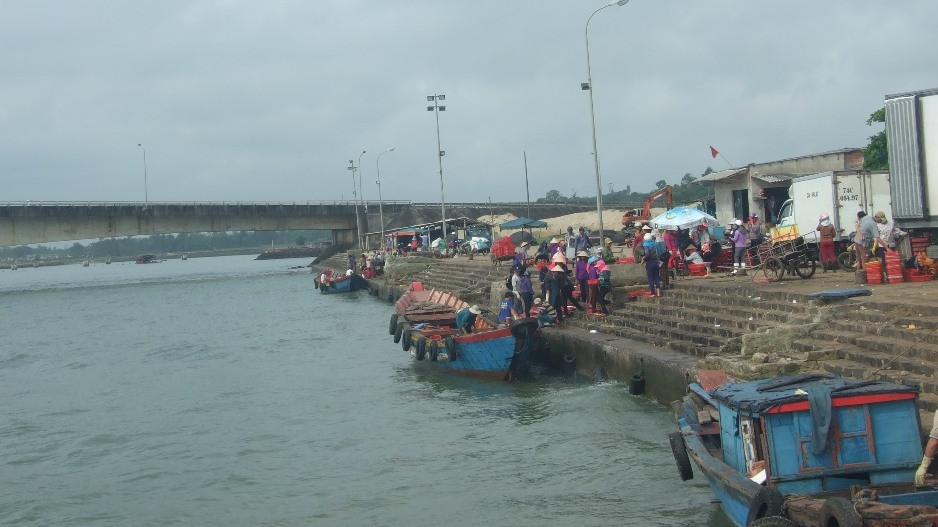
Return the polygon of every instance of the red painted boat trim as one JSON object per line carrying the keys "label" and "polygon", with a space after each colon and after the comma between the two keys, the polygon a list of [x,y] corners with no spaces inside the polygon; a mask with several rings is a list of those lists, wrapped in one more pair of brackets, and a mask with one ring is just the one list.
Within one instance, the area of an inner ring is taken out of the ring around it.
{"label": "red painted boat trim", "polygon": [[479,342],[504,337],[511,336],[511,331],[507,328],[502,329],[483,331],[482,332],[456,337],[456,341],[463,343]]}
{"label": "red painted boat trim", "polygon": [[[917,394],[909,392],[894,393],[867,395],[861,395],[846,397],[834,398],[831,406],[836,407],[854,406],[887,402],[915,399]],[[783,404],[775,407],[766,412],[768,414],[775,414],[809,410],[809,403],[807,400]]]}

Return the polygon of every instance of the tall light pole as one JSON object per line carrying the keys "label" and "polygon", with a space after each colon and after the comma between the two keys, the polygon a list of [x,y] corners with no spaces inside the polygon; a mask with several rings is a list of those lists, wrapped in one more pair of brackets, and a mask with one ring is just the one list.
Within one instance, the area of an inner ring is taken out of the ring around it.
{"label": "tall light pole", "polygon": [[[359,156],[358,163],[359,170],[358,173],[359,179],[358,183],[359,191],[359,201],[361,205],[362,214],[364,214],[367,221],[367,204],[363,198],[364,191],[362,181],[363,170],[361,160],[362,156],[367,152],[364,149]],[[360,231],[360,245],[363,250],[365,247],[365,236]]]}
{"label": "tall light pole", "polygon": [[433,102],[433,105],[428,105],[427,110],[435,113],[436,121],[436,128],[438,143],[438,148],[437,152],[438,156],[440,181],[441,185],[441,194],[442,236],[444,247],[448,247],[446,238],[447,234],[445,207],[443,180],[442,157],[446,154],[441,148],[439,125],[439,111],[446,111],[446,106],[437,104],[445,99],[445,95],[441,94],[427,95],[427,101]]}
{"label": "tall light pole", "polygon": [[147,177],[146,154],[145,146],[138,142],[138,147],[142,148],[143,154],[144,183],[145,185],[145,204],[144,209],[148,208],[147,207],[148,201],[148,192]]}
{"label": "tall light pole", "polygon": [[356,220],[357,234],[360,248],[362,248],[362,244],[361,229],[359,213],[359,202],[357,197],[355,173],[358,169],[354,164],[354,160],[349,160],[349,166],[347,170],[351,171],[353,186],[353,201],[355,205]]}
{"label": "tall light pole", "polygon": [[589,46],[589,24],[594,15],[603,9],[617,5],[623,6],[630,0],[613,0],[607,4],[593,11],[587,20],[585,30],[588,77],[587,83],[581,85],[581,89],[589,92],[589,98],[592,129],[592,135],[594,166],[597,192],[596,198],[600,241],[603,236],[602,201],[602,194],[601,179],[599,165],[599,158],[597,146],[595,118],[593,96],[593,86],[591,78],[591,72]]}
{"label": "tall light pole", "polygon": [[385,246],[385,230],[384,232],[385,225],[383,217],[383,200],[381,191],[380,172],[380,159],[383,154],[394,151],[394,147],[391,147],[377,155],[376,161],[376,168],[377,178],[376,183],[378,187],[379,199],[379,220],[381,224],[381,244],[379,248],[383,249]]}

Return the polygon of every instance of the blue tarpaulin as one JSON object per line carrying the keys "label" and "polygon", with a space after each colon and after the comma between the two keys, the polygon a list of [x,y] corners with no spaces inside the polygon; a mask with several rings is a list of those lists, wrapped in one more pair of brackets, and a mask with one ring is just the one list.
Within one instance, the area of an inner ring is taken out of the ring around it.
{"label": "blue tarpaulin", "polygon": [[502,229],[529,228],[543,228],[547,227],[547,223],[542,221],[523,217],[503,223],[498,226]]}

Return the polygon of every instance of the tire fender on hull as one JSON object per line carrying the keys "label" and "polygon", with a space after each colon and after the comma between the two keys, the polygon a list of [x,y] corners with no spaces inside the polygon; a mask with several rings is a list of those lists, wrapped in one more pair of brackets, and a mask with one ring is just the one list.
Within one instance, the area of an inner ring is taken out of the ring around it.
{"label": "tire fender on hull", "polygon": [[860,515],[855,508],[853,502],[843,497],[833,497],[826,500],[821,508],[820,517],[820,525],[827,527],[862,527],[863,521]]}
{"label": "tire fender on hull", "polygon": [[416,360],[421,361],[425,359],[426,353],[427,339],[422,335],[418,335],[416,345]]}
{"label": "tire fender on hull", "polygon": [[394,335],[396,331],[398,323],[399,314],[395,313],[390,316],[389,331],[389,335]]}
{"label": "tire fender on hull", "polygon": [[784,498],[780,492],[772,488],[766,487],[760,487],[749,507],[746,524],[748,526],[752,525],[756,520],[776,516],[782,516],[782,506],[784,502]]}
{"label": "tire fender on hull", "polygon": [[669,440],[672,452],[679,471],[682,481],[686,481],[693,478],[693,471],[682,434],[678,431],[669,434]]}
{"label": "tire fender on hull", "polygon": [[400,340],[403,352],[409,351],[412,343],[411,335],[412,331],[409,327],[402,331]]}
{"label": "tire fender on hull", "polygon": [[450,336],[447,336],[444,341],[449,361],[454,361],[457,359],[457,355],[455,341],[454,337]]}

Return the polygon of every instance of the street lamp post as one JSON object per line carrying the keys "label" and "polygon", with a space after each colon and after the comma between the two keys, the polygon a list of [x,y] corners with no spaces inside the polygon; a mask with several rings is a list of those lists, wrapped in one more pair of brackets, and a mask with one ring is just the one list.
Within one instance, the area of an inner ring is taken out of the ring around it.
{"label": "street lamp post", "polygon": [[385,246],[385,230],[384,232],[385,225],[383,217],[383,200],[381,191],[380,172],[380,159],[383,154],[394,151],[394,147],[391,147],[377,155],[376,161],[376,170],[377,178],[376,183],[378,187],[379,199],[379,220],[381,224],[381,239],[379,249],[384,248]]}
{"label": "street lamp post", "polygon": [[617,5],[623,6],[630,0],[613,0],[607,4],[593,11],[587,20],[585,30],[588,77],[587,83],[581,85],[581,89],[589,92],[589,100],[591,117],[594,166],[597,192],[597,209],[600,239],[602,239],[603,233],[602,204],[602,191],[597,144],[595,118],[593,96],[593,86],[591,78],[591,72],[589,46],[589,24],[594,15],[603,9]]}
{"label": "street lamp post", "polygon": [[147,177],[146,154],[145,146],[138,142],[138,147],[142,148],[143,154],[144,181],[145,187],[145,204],[144,209],[146,209],[148,204],[148,192]]}
{"label": "street lamp post", "polygon": [[359,213],[359,204],[357,196],[356,187],[355,172],[359,169],[354,164],[354,160],[349,160],[349,166],[347,170],[351,171],[353,186],[353,200],[355,207],[356,220],[357,234],[360,248],[362,248],[361,241],[362,237]]}
{"label": "street lamp post", "polygon": [[[359,178],[358,184],[359,190],[359,201],[361,206],[362,214],[364,214],[367,221],[367,211],[368,213],[367,204],[363,198],[364,190],[362,184],[362,176],[363,172],[361,160],[362,156],[367,152],[364,149],[359,156],[358,162],[359,172],[358,170]],[[364,235],[360,232],[359,234],[360,238],[360,245],[364,250],[365,244]]]}
{"label": "street lamp post", "polygon": [[445,99],[445,95],[441,94],[427,95],[427,101],[433,102],[433,105],[428,105],[427,110],[435,113],[437,138],[438,142],[438,148],[437,152],[438,156],[440,180],[441,184],[441,208],[442,238],[444,247],[448,247],[446,238],[447,234],[444,192],[443,180],[442,157],[446,154],[441,148],[439,125],[439,111],[446,111],[446,106],[437,104]]}

